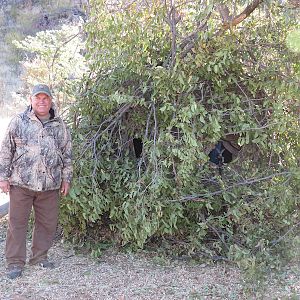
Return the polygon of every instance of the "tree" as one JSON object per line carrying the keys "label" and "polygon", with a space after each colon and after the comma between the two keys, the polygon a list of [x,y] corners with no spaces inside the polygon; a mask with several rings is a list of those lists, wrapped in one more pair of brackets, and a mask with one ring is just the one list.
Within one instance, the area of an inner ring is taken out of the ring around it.
{"label": "tree", "polygon": [[[80,239],[89,236],[99,240],[103,239],[101,232],[104,225],[121,245],[129,244],[141,247],[153,239],[166,240],[173,244],[180,240],[179,249],[214,257],[255,262],[255,256],[265,256],[285,240],[281,238],[299,219],[298,204],[299,184],[297,167],[299,154],[299,132],[298,128],[299,86],[295,73],[297,54],[290,52],[285,43],[287,33],[296,27],[296,17],[280,3],[269,5],[260,0],[235,2],[213,1],[154,1],[114,2],[95,0],[90,2],[90,20],[86,27],[87,37],[87,55],[90,71],[83,81],[81,92],[82,100],[77,102],[74,109],[77,122],[74,130],[77,150],[76,179],[70,198],[62,204],[65,232]],[[242,149],[237,160],[223,167],[223,176],[218,175],[208,162],[210,151],[219,140],[232,136]]]}
{"label": "tree", "polygon": [[79,23],[79,26],[69,25],[63,25],[61,29],[42,31],[38,32],[35,36],[28,36],[24,39],[20,41],[14,41],[15,46],[24,53],[24,59],[22,63],[23,71],[23,78],[28,87],[41,82],[48,84],[53,89],[56,103],[60,110],[64,109],[74,102],[76,98],[77,85],[81,82],[82,77],[87,70],[86,62],[82,53],[85,46],[84,40],[81,35],[81,27]]}

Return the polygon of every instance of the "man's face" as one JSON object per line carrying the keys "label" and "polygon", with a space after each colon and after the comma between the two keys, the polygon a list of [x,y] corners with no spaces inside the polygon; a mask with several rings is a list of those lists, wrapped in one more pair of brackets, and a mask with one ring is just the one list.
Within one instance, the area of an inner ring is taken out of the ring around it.
{"label": "man's face", "polygon": [[30,97],[31,103],[32,108],[34,112],[37,117],[44,117],[48,115],[51,107],[52,102],[50,97],[46,94],[42,93],[40,93],[38,94]]}

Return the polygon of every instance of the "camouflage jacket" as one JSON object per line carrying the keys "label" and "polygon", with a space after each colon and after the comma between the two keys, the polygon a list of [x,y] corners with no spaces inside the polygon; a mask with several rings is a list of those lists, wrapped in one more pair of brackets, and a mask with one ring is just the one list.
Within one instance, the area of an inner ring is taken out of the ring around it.
{"label": "camouflage jacket", "polygon": [[9,180],[11,185],[15,185],[37,191],[42,191],[59,189],[62,181],[71,182],[72,178],[72,163],[71,159],[72,153],[70,132],[60,117],[56,116],[52,107],[50,111],[51,119],[43,123],[37,118],[29,105],[26,111],[18,115],[11,120],[1,146],[0,155],[0,181]]}

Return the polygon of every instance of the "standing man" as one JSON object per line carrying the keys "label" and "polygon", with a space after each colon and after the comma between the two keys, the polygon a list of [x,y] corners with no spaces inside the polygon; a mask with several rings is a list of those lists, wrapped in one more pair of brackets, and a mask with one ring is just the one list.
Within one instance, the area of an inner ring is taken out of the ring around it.
{"label": "standing man", "polygon": [[54,268],[53,262],[48,261],[47,253],[52,244],[58,220],[59,192],[64,196],[68,194],[72,177],[71,146],[71,137],[68,129],[62,119],[56,115],[49,86],[43,84],[39,84],[33,87],[30,99],[30,106],[22,113],[13,118],[9,125],[0,150],[0,189],[5,193],[9,193],[10,197],[8,225],[5,254],[7,263],[7,276],[11,279],[21,276],[23,268],[26,262],[26,237],[29,219],[32,207],[34,211],[34,227],[32,237],[31,255],[29,261],[30,265],[38,264],[46,268]]}

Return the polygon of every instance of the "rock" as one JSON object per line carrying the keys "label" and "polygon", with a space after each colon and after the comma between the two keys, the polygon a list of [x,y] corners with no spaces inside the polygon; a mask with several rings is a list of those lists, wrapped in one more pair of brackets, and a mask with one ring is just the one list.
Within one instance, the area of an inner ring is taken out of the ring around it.
{"label": "rock", "polygon": [[[28,34],[33,35],[41,30],[58,29],[64,24],[78,24],[79,21],[86,20],[86,16],[81,9],[86,4],[85,0],[80,1],[76,0],[69,1],[63,9],[59,1],[17,0],[0,0],[0,66],[0,117],[9,116],[17,112],[22,111],[25,98],[23,92],[25,86],[22,80],[22,68],[19,63],[21,59],[20,53],[12,46],[12,41]],[[21,95],[15,95],[21,91]]]}
{"label": "rock", "polygon": [[85,13],[76,7],[72,7],[74,8],[68,8],[62,9],[56,12],[50,13],[44,13],[41,17],[37,22],[35,27],[39,30],[47,30],[55,28],[62,24],[76,24],[81,21],[81,20],[86,21],[86,17]]}
{"label": "rock", "polygon": [[5,217],[3,216],[7,215],[9,207],[9,203],[7,202],[1,205],[0,206],[0,218]]}

